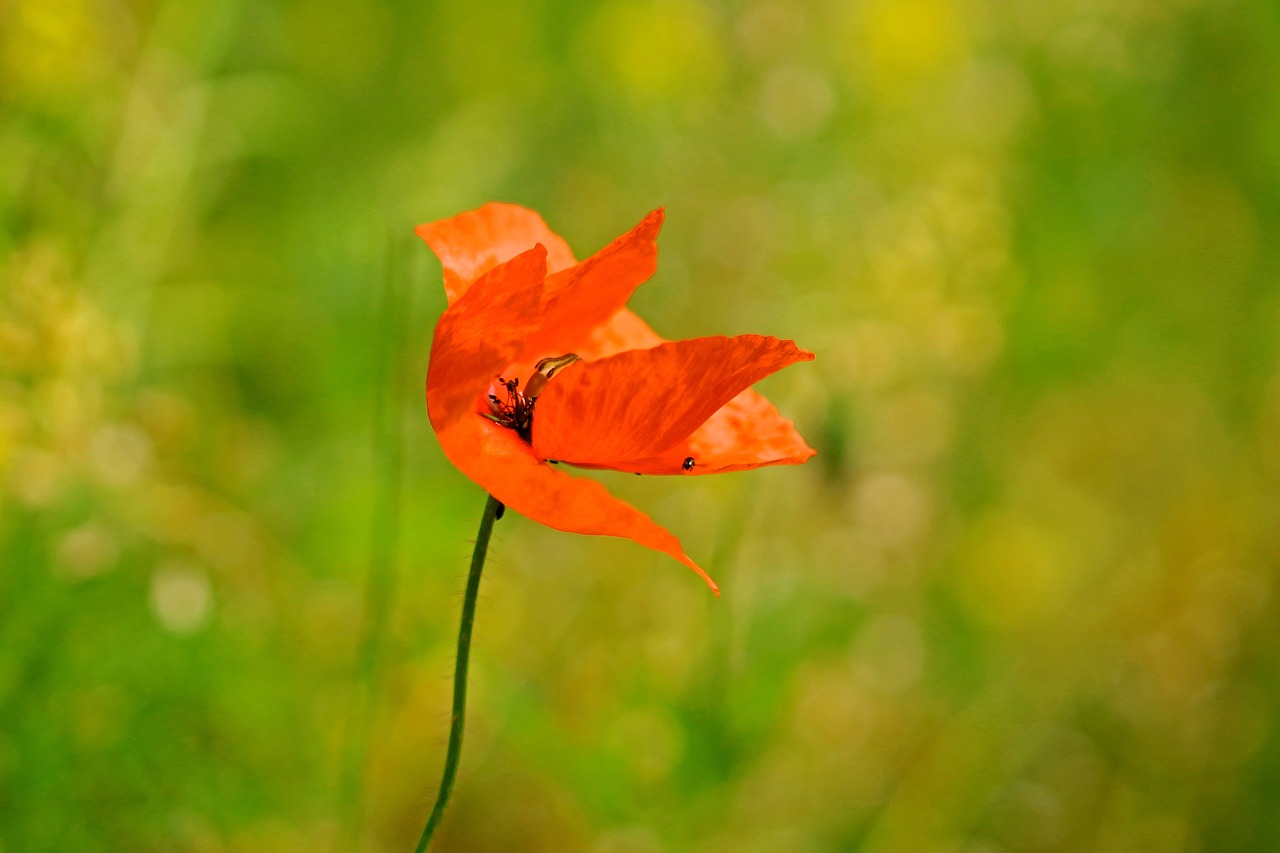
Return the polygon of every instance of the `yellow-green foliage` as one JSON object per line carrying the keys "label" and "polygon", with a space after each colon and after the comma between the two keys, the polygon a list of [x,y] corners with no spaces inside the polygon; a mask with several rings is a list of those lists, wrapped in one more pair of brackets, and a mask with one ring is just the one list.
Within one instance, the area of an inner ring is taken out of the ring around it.
{"label": "yellow-green foliage", "polygon": [[1280,849],[1280,689],[1275,588],[1280,551],[1280,12],[1271,0],[606,0],[600,3],[340,0],[11,0],[0,5],[0,851],[403,851],[416,840],[440,777],[459,591],[484,497],[443,459],[427,424],[421,390],[432,326],[444,303],[438,267],[411,227],[498,199],[534,207],[583,256],[665,204],[660,271],[632,303],[667,338],[757,331],[796,339],[819,359],[764,384],[821,454],[806,466],[707,479],[603,477],[613,489],[674,527],[725,592],[719,601],[685,568],[629,543],[570,537],[509,516],[498,524],[479,606],[467,745],[439,850],[613,853],[829,851],[1206,851]]}

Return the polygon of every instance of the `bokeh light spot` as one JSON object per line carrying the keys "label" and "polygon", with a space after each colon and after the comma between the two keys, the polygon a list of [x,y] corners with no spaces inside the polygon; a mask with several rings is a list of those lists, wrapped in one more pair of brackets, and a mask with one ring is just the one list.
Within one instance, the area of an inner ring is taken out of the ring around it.
{"label": "bokeh light spot", "polygon": [[958,556],[958,581],[962,596],[976,613],[996,628],[1013,629],[1035,624],[1051,613],[1069,605],[1074,580],[1064,548],[1064,544],[1052,530],[1021,514],[1009,512],[990,517],[977,526]]}
{"label": "bokeh light spot", "polygon": [[151,579],[150,602],[153,614],[166,629],[175,634],[184,635],[194,633],[206,625],[212,613],[213,597],[208,575],[199,567],[189,563],[169,563],[156,570]]}
{"label": "bokeh light spot", "polygon": [[723,57],[714,26],[704,6],[687,0],[615,0],[601,7],[586,29],[587,52],[595,62],[601,63],[615,82],[631,94],[649,97],[685,97],[710,91],[719,86],[723,75]]}
{"label": "bokeh light spot", "polygon": [[785,139],[796,139],[809,136],[820,130],[829,118],[835,105],[835,94],[828,79],[814,70],[796,66],[785,66],[771,70],[761,85],[759,110],[764,123],[778,136]]}
{"label": "bokeh light spot", "polygon": [[890,471],[884,471],[871,474],[859,481],[855,488],[854,503],[859,523],[868,536],[887,545],[900,545],[909,543],[923,532],[929,523],[931,510],[929,497],[921,487],[903,474]]}

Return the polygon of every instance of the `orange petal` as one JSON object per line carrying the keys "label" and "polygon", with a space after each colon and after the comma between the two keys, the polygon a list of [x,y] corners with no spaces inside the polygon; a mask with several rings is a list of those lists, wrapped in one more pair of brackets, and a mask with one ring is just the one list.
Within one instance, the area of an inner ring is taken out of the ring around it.
{"label": "orange petal", "polygon": [[628,309],[624,308],[617,312],[607,321],[591,330],[585,343],[577,344],[574,350],[583,360],[592,361],[622,352],[632,350],[649,349],[667,341],[656,333],[640,318]]}
{"label": "orange petal", "polygon": [[543,290],[545,285],[546,251],[540,244],[486,272],[463,295],[447,308],[436,326],[428,368],[426,392],[429,415],[437,431],[445,424],[475,410],[477,397],[488,387],[494,376],[521,355],[524,338],[542,322]]}
{"label": "orange petal", "polygon": [[720,408],[762,378],[793,363],[814,358],[792,342],[764,336],[746,335],[730,338],[721,336],[671,342],[646,350],[625,352],[594,362],[576,364],[562,370],[541,395],[534,418],[533,449],[538,457],[598,467],[618,467],[616,463],[652,457],[690,438]]}
{"label": "orange petal", "polygon": [[443,220],[417,226],[415,233],[427,242],[442,264],[447,298],[451,304],[460,297],[476,279],[494,267],[539,244],[546,246],[548,271],[555,272],[574,266],[576,261],[566,242],[551,230],[537,213],[516,205],[504,203],[489,203],[478,209]]}
{"label": "orange petal", "polygon": [[671,556],[699,574],[718,595],[718,588],[708,575],[685,553],[678,539],[643,513],[614,497],[598,482],[569,476],[536,459],[530,447],[509,430],[476,415],[456,420],[437,432],[445,454],[464,474],[508,507],[534,521],[562,531],[593,535],[606,535],[630,539],[644,546]]}
{"label": "orange petal", "polygon": [[[781,416],[773,405],[757,392],[749,388],[719,409],[686,440],[653,456],[609,465],[611,469],[647,474],[681,474],[690,475],[722,473],[774,465],[801,464],[815,454],[796,430],[792,421]],[[694,459],[693,467],[687,470],[683,463],[690,458]]]}
{"label": "orange petal", "polygon": [[503,375],[524,378],[530,376],[539,360],[548,356],[561,355],[570,350],[586,361],[594,361],[629,350],[649,349],[666,342],[642,320],[630,310],[623,308],[615,313],[609,320],[591,330],[586,338],[557,352],[548,350],[544,347],[540,349],[527,348],[519,361],[508,366]]}
{"label": "orange petal", "polygon": [[648,214],[637,226],[576,266],[549,275],[547,285],[548,306],[543,326],[528,342],[527,354],[534,358],[576,351],[590,336],[593,330],[609,321],[626,303],[636,288],[653,276],[657,263],[657,237],[664,219],[662,208]]}

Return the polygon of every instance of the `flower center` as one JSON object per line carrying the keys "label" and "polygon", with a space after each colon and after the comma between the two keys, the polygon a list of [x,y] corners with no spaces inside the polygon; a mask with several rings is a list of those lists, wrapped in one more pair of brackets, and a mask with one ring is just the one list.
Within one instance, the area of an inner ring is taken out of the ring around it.
{"label": "flower center", "polygon": [[505,400],[493,393],[488,394],[489,411],[484,415],[499,425],[513,430],[527,443],[531,443],[531,436],[534,406],[550,378],[567,366],[579,360],[576,354],[571,353],[560,356],[545,358],[536,363],[533,373],[522,393],[519,378],[508,380],[501,376],[497,377],[499,383],[506,391]]}

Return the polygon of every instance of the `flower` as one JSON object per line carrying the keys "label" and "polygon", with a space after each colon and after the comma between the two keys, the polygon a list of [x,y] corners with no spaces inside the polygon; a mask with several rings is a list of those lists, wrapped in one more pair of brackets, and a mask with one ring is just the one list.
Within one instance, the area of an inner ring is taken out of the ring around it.
{"label": "flower", "polygon": [[426,383],[427,411],[445,454],[456,467],[504,505],[533,520],[562,531],[623,537],[671,556],[694,570],[719,594],[715,583],[685,552],[675,536],[592,480],[571,476],[549,463],[649,474],[697,475],[803,462],[814,454],[790,422],[749,386],[777,370],[814,356],[789,341],[756,335],[665,341],[625,306],[632,292],[654,273],[663,210],[652,211],[637,226],[582,263],[535,212],[512,204],[491,203],[477,210],[416,228],[441,261],[448,306],[435,328]]}

